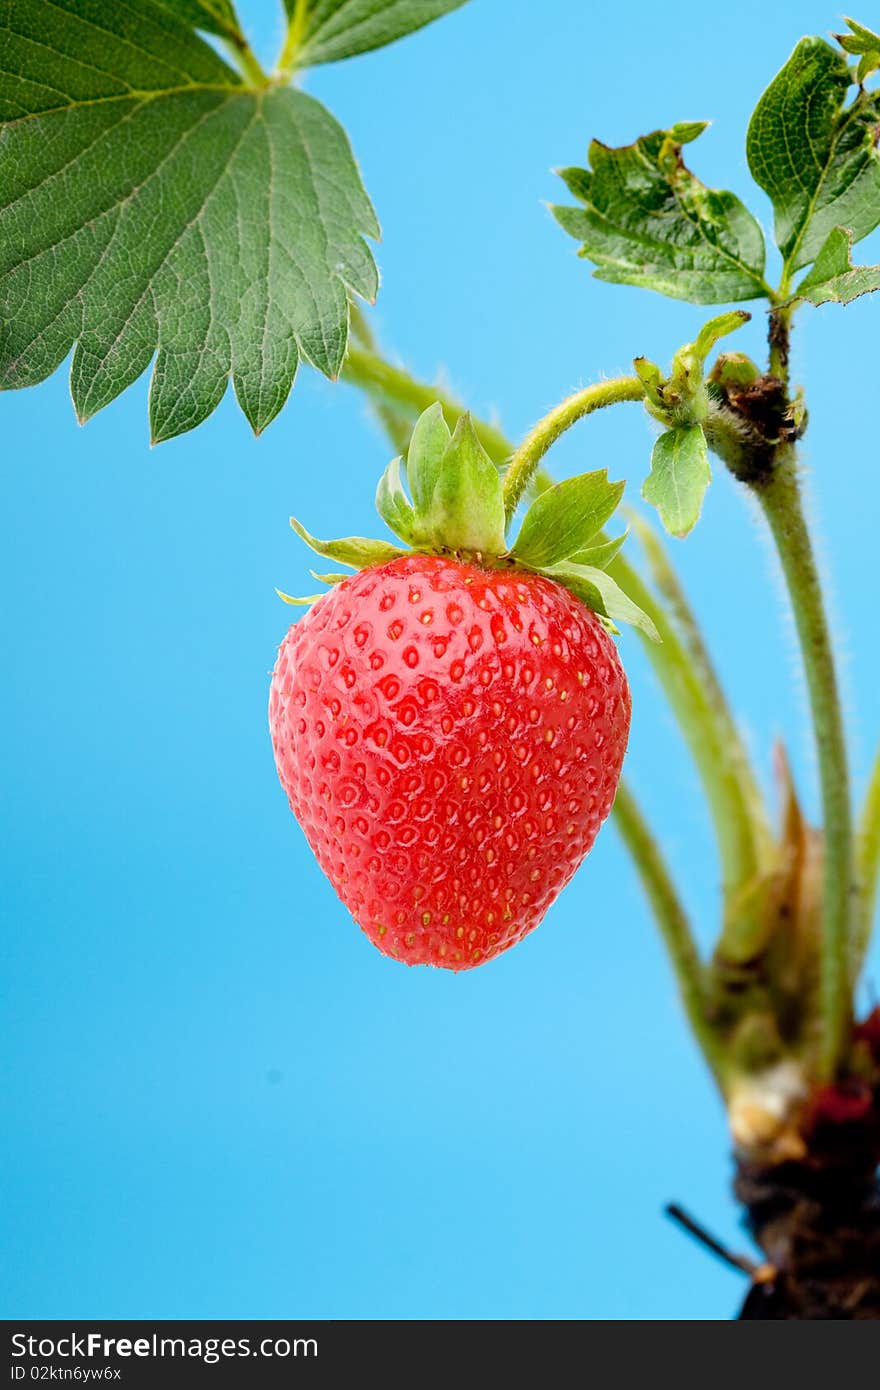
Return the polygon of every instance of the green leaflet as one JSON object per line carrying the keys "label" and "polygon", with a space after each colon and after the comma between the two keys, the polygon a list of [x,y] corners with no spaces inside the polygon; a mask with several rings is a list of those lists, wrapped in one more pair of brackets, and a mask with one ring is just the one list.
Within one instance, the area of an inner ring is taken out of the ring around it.
{"label": "green leaflet", "polygon": [[607,470],[602,469],[566,480],[547,489],[537,497],[527,512],[517,539],[511,551],[513,557],[529,567],[538,569],[557,564],[584,548],[613,514],[623,494],[624,484],[608,482]]}
{"label": "green leaflet", "polygon": [[348,291],[374,298],[378,275],[362,236],[379,232],[343,129],[315,99],[292,89],[249,90],[204,41],[152,0],[109,6],[96,0],[17,0],[8,5],[0,69],[0,310],[5,327],[0,356],[0,385],[27,386],[47,377],[77,343],[71,370],[72,397],[81,420],[90,417],[135,380],[156,356],[149,398],[153,438],[164,439],[200,424],[222,399],[230,374],[242,409],[257,433],[271,421],[287,397],[301,355],[331,377],[340,369],[347,341]]}
{"label": "green leaflet", "polygon": [[844,56],[821,38],[804,38],[759,100],[748,128],[747,153],[751,173],[774,203],[776,239],[790,272],[814,261],[835,226],[848,226],[857,242],[880,224],[880,157],[876,135],[880,114],[880,96],[860,89],[849,106],[844,106],[853,77]]}
{"label": "green leaflet", "polygon": [[300,538],[316,553],[323,557],[349,566],[355,569],[386,563],[403,555],[404,551],[384,541],[358,537],[346,537],[329,541],[322,541],[312,536],[295,517],[290,517],[290,525]]}
{"label": "green leaflet", "polygon": [[704,123],[685,123],[641,137],[632,145],[612,149],[594,140],[589,149],[590,170],[570,169],[559,171],[568,188],[583,206],[551,208],[561,226],[583,244],[579,253],[594,262],[596,278],[649,288],[672,297],[706,305],[762,297],[768,293],[764,278],[765,243],[757,221],[733,193],[709,189],[683,164],[681,146],[693,140],[705,129]]}
{"label": "green leaflet", "polygon": [[846,304],[863,294],[880,289],[880,265],[854,267],[851,260],[852,236],[848,230],[839,227],[832,230],[809,272],[803,279],[795,291],[794,300],[805,300],[817,306],[831,302]]}
{"label": "green leaflet", "polygon": [[[466,0],[308,0],[296,61],[297,66],[310,66],[335,61],[384,46],[464,4]],[[294,19],[297,0],[284,0],[289,18]]]}
{"label": "green leaflet", "polygon": [[700,424],[666,430],[656,441],[652,452],[651,471],[642,488],[642,496],[656,507],[665,529],[674,536],[682,537],[689,533],[699,518],[704,494],[711,478],[706,439]]}

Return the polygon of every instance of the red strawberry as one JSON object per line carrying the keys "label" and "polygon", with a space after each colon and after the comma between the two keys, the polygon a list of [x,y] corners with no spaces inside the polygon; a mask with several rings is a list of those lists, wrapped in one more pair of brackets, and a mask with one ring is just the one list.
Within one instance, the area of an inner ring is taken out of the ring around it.
{"label": "red strawberry", "polygon": [[536,575],[490,570],[426,555],[410,555],[355,575],[322,597],[282,643],[272,682],[270,720],[277,767],[291,805],[321,866],[351,914],[381,951],[405,962],[465,969],[500,953],[534,928],[587,854],[613,802],[628,736],[630,713],[629,689],[612,640],[589,610],[564,587]]}
{"label": "red strawberry", "polygon": [[643,618],[597,566],[612,556],[618,543],[587,544],[614,509],[621,490],[601,473],[573,479],[539,498],[528,514],[516,545],[507,549],[499,476],[465,423],[451,440],[437,410],[422,419],[409,450],[408,473],[415,506],[403,494],[396,460],[379,489],[380,510],[399,533],[419,546],[411,552],[357,538],[321,543],[296,526],[317,552],[362,569],[352,577],[326,576],[333,586],[289,632],[281,646],[270,687],[270,726],[279,777],[318,862],[355,919],[382,953],[406,962],[464,970],[499,954],[535,928],[590,849],[614,799],[629,732],[631,695],[611,636],[609,615]]}

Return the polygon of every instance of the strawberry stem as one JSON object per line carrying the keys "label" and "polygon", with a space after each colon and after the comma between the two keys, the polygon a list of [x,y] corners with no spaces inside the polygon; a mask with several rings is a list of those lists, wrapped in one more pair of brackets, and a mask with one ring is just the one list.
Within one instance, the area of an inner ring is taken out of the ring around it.
{"label": "strawberry stem", "polygon": [[556,406],[535,425],[513,454],[505,474],[504,489],[505,508],[508,521],[512,518],[524,493],[532,481],[542,459],[556,440],[577,421],[596,410],[616,403],[643,400],[646,388],[637,377],[621,377],[591,385],[575,393]]}
{"label": "strawberry stem", "polygon": [[793,446],[782,446],[772,471],[751,484],[773,535],[793,609],[808,686],[819,767],[825,838],[825,867],[821,975],[821,1041],[820,1064],[824,1078],[832,1080],[846,1052],[851,1024],[851,931],[855,889],[852,821],[847,752],[833,649],[815,557],[803,510]]}

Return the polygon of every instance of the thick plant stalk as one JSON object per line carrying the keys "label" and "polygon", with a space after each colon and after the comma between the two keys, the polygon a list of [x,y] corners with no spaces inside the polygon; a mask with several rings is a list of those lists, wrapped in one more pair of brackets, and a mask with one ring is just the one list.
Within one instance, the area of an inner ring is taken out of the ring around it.
{"label": "thick plant stalk", "polygon": [[877,753],[859,824],[856,845],[856,872],[859,894],[853,945],[853,984],[858,979],[871,938],[877,902],[878,878],[880,874],[880,752]]}
{"label": "thick plant stalk", "polygon": [[852,820],[847,752],[834,656],[817,567],[802,506],[794,450],[788,446],[780,451],[775,467],[766,479],[752,485],[773,535],[794,612],[809,693],[819,766],[825,839],[825,867],[821,975],[821,1040],[820,1061],[823,1077],[833,1079],[845,1055],[851,1026],[851,928],[855,898]]}

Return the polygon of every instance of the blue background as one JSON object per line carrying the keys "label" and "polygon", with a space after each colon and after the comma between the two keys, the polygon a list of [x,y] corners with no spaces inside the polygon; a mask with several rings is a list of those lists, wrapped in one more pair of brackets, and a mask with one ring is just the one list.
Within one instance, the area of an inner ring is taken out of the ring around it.
{"label": "blue background", "polygon": [[[199,431],[149,451],[144,380],[82,430],[75,426],[63,372],[39,388],[3,397],[3,742],[3,965],[2,1314],[7,1317],[706,1318],[730,1316],[744,1287],[663,1220],[662,1203],[679,1198],[735,1246],[744,1243],[731,1198],[724,1117],[686,1032],[647,908],[611,826],[540,931],[499,961],[464,976],[406,970],[381,958],[352,925],[315,865],[277,787],[266,726],[267,677],[289,618],[272,587],[303,591],[308,557],[286,527],[293,506],[317,534],[370,530],[374,483],[389,452],[358,394],[303,371],[283,416],[256,442],[230,397]],[[742,139],[752,105],[799,35],[840,26],[827,3],[745,3],[692,10],[686,24],[658,20],[656,6],[480,0],[399,46],[311,74],[307,84],[348,126],[384,228],[378,322],[387,343],[423,375],[442,368],[461,395],[517,433],[577,384],[625,369],[637,352],[665,361],[706,316],[702,310],[594,281],[542,204],[561,195],[550,167],[582,161],[590,135],[616,144],[677,119],[714,118],[690,159],[707,182],[736,189],[768,224],[767,202],[749,184]],[[794,369],[808,387],[813,418],[805,452],[840,643],[857,782],[862,788],[878,728],[875,577],[877,302],[801,314]],[[698,531],[675,552],[763,769],[777,735],[788,740],[807,803],[815,810],[815,770],[798,661],[772,558],[744,495],[717,476]],[[717,865],[696,780],[634,636],[621,637],[636,704],[628,771],[664,840],[705,942],[717,917]],[[603,465],[640,484],[652,436],[642,413],[629,407],[581,426],[555,452],[559,472]],[[273,9],[255,0],[242,7],[268,60],[280,29]],[[761,314],[736,345],[760,350]]]}

